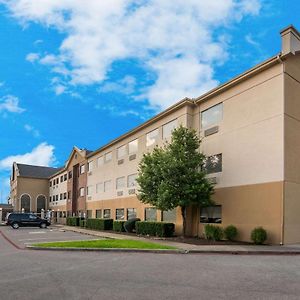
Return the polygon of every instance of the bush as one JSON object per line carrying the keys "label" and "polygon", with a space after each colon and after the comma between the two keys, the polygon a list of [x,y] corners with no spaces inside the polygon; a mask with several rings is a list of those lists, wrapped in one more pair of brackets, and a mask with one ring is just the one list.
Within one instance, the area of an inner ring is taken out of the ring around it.
{"label": "bush", "polygon": [[173,223],[155,222],[146,222],[138,221],[134,224],[136,224],[136,233],[138,234],[155,236],[162,237],[169,237],[173,236],[175,230],[175,226]]}
{"label": "bush", "polygon": [[125,222],[124,227],[125,231],[128,232],[132,233],[132,232],[136,231],[136,222],[141,220],[138,218],[132,218]]}
{"label": "bush", "polygon": [[263,244],[266,240],[267,238],[267,234],[266,230],[262,227],[257,227],[253,229],[251,233],[251,239],[254,243],[255,244],[259,245]]}
{"label": "bush", "polygon": [[98,230],[112,230],[113,228],[113,220],[111,219],[100,219],[90,218],[86,220],[86,228]]}
{"label": "bush", "polygon": [[124,225],[125,221],[113,221],[113,230],[116,231],[121,232],[125,232],[125,230]]}
{"label": "bush", "polygon": [[230,241],[234,241],[237,236],[238,232],[236,227],[234,225],[231,225],[227,226],[224,230],[224,232],[225,238],[229,240]]}
{"label": "bush", "polygon": [[205,238],[209,240],[220,241],[223,237],[223,229],[221,227],[213,225],[207,224],[206,226],[205,224],[204,230]]}
{"label": "bush", "polygon": [[80,220],[79,222],[79,226],[82,227],[86,227],[86,220]]}
{"label": "bush", "polygon": [[70,226],[79,226],[79,223],[81,218],[79,217],[67,217],[66,222],[67,225]]}

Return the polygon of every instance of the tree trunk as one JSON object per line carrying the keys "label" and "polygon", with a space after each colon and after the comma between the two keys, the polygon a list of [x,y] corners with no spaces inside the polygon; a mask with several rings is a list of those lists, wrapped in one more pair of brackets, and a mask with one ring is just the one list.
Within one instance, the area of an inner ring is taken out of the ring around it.
{"label": "tree trunk", "polygon": [[186,207],[184,206],[181,207],[181,211],[183,222],[183,237],[185,237],[186,233]]}

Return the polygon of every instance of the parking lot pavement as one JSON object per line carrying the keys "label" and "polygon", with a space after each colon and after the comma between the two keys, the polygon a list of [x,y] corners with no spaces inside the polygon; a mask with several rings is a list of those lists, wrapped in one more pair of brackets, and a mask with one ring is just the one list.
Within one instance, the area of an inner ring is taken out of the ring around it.
{"label": "parking lot pavement", "polygon": [[84,234],[75,232],[65,231],[59,226],[51,226],[46,229],[42,229],[38,227],[21,227],[18,229],[13,229],[9,226],[1,226],[0,229],[5,236],[14,244],[21,248],[25,248],[25,246],[30,244],[43,242],[66,241],[83,240],[87,240],[100,239]]}

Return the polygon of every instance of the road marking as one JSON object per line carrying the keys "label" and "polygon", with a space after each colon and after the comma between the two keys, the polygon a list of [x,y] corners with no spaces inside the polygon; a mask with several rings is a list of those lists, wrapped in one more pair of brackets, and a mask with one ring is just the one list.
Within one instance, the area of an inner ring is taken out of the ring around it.
{"label": "road marking", "polygon": [[19,239],[19,241],[25,241],[38,240],[42,240],[43,239],[44,240],[49,238],[37,238],[35,239]]}
{"label": "road marking", "polygon": [[44,234],[47,232],[41,231],[36,231],[32,232],[27,232],[30,234]]}

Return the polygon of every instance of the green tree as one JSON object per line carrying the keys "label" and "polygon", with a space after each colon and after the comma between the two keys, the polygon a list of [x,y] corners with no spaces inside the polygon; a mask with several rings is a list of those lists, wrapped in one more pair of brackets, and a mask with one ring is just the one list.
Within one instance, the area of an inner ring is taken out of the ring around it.
{"label": "green tree", "polygon": [[183,222],[183,235],[185,235],[186,229],[186,210],[188,206],[195,204],[201,206],[208,206],[212,204],[211,196],[213,193],[213,186],[206,177],[206,173],[202,169],[206,156],[199,151],[200,144],[200,140],[197,136],[195,131],[182,126],[173,130],[171,141],[161,148],[156,147],[152,152],[144,154],[139,166],[137,181],[139,185],[139,199],[144,203],[150,204],[161,210],[170,210],[180,206],[181,210]]}

